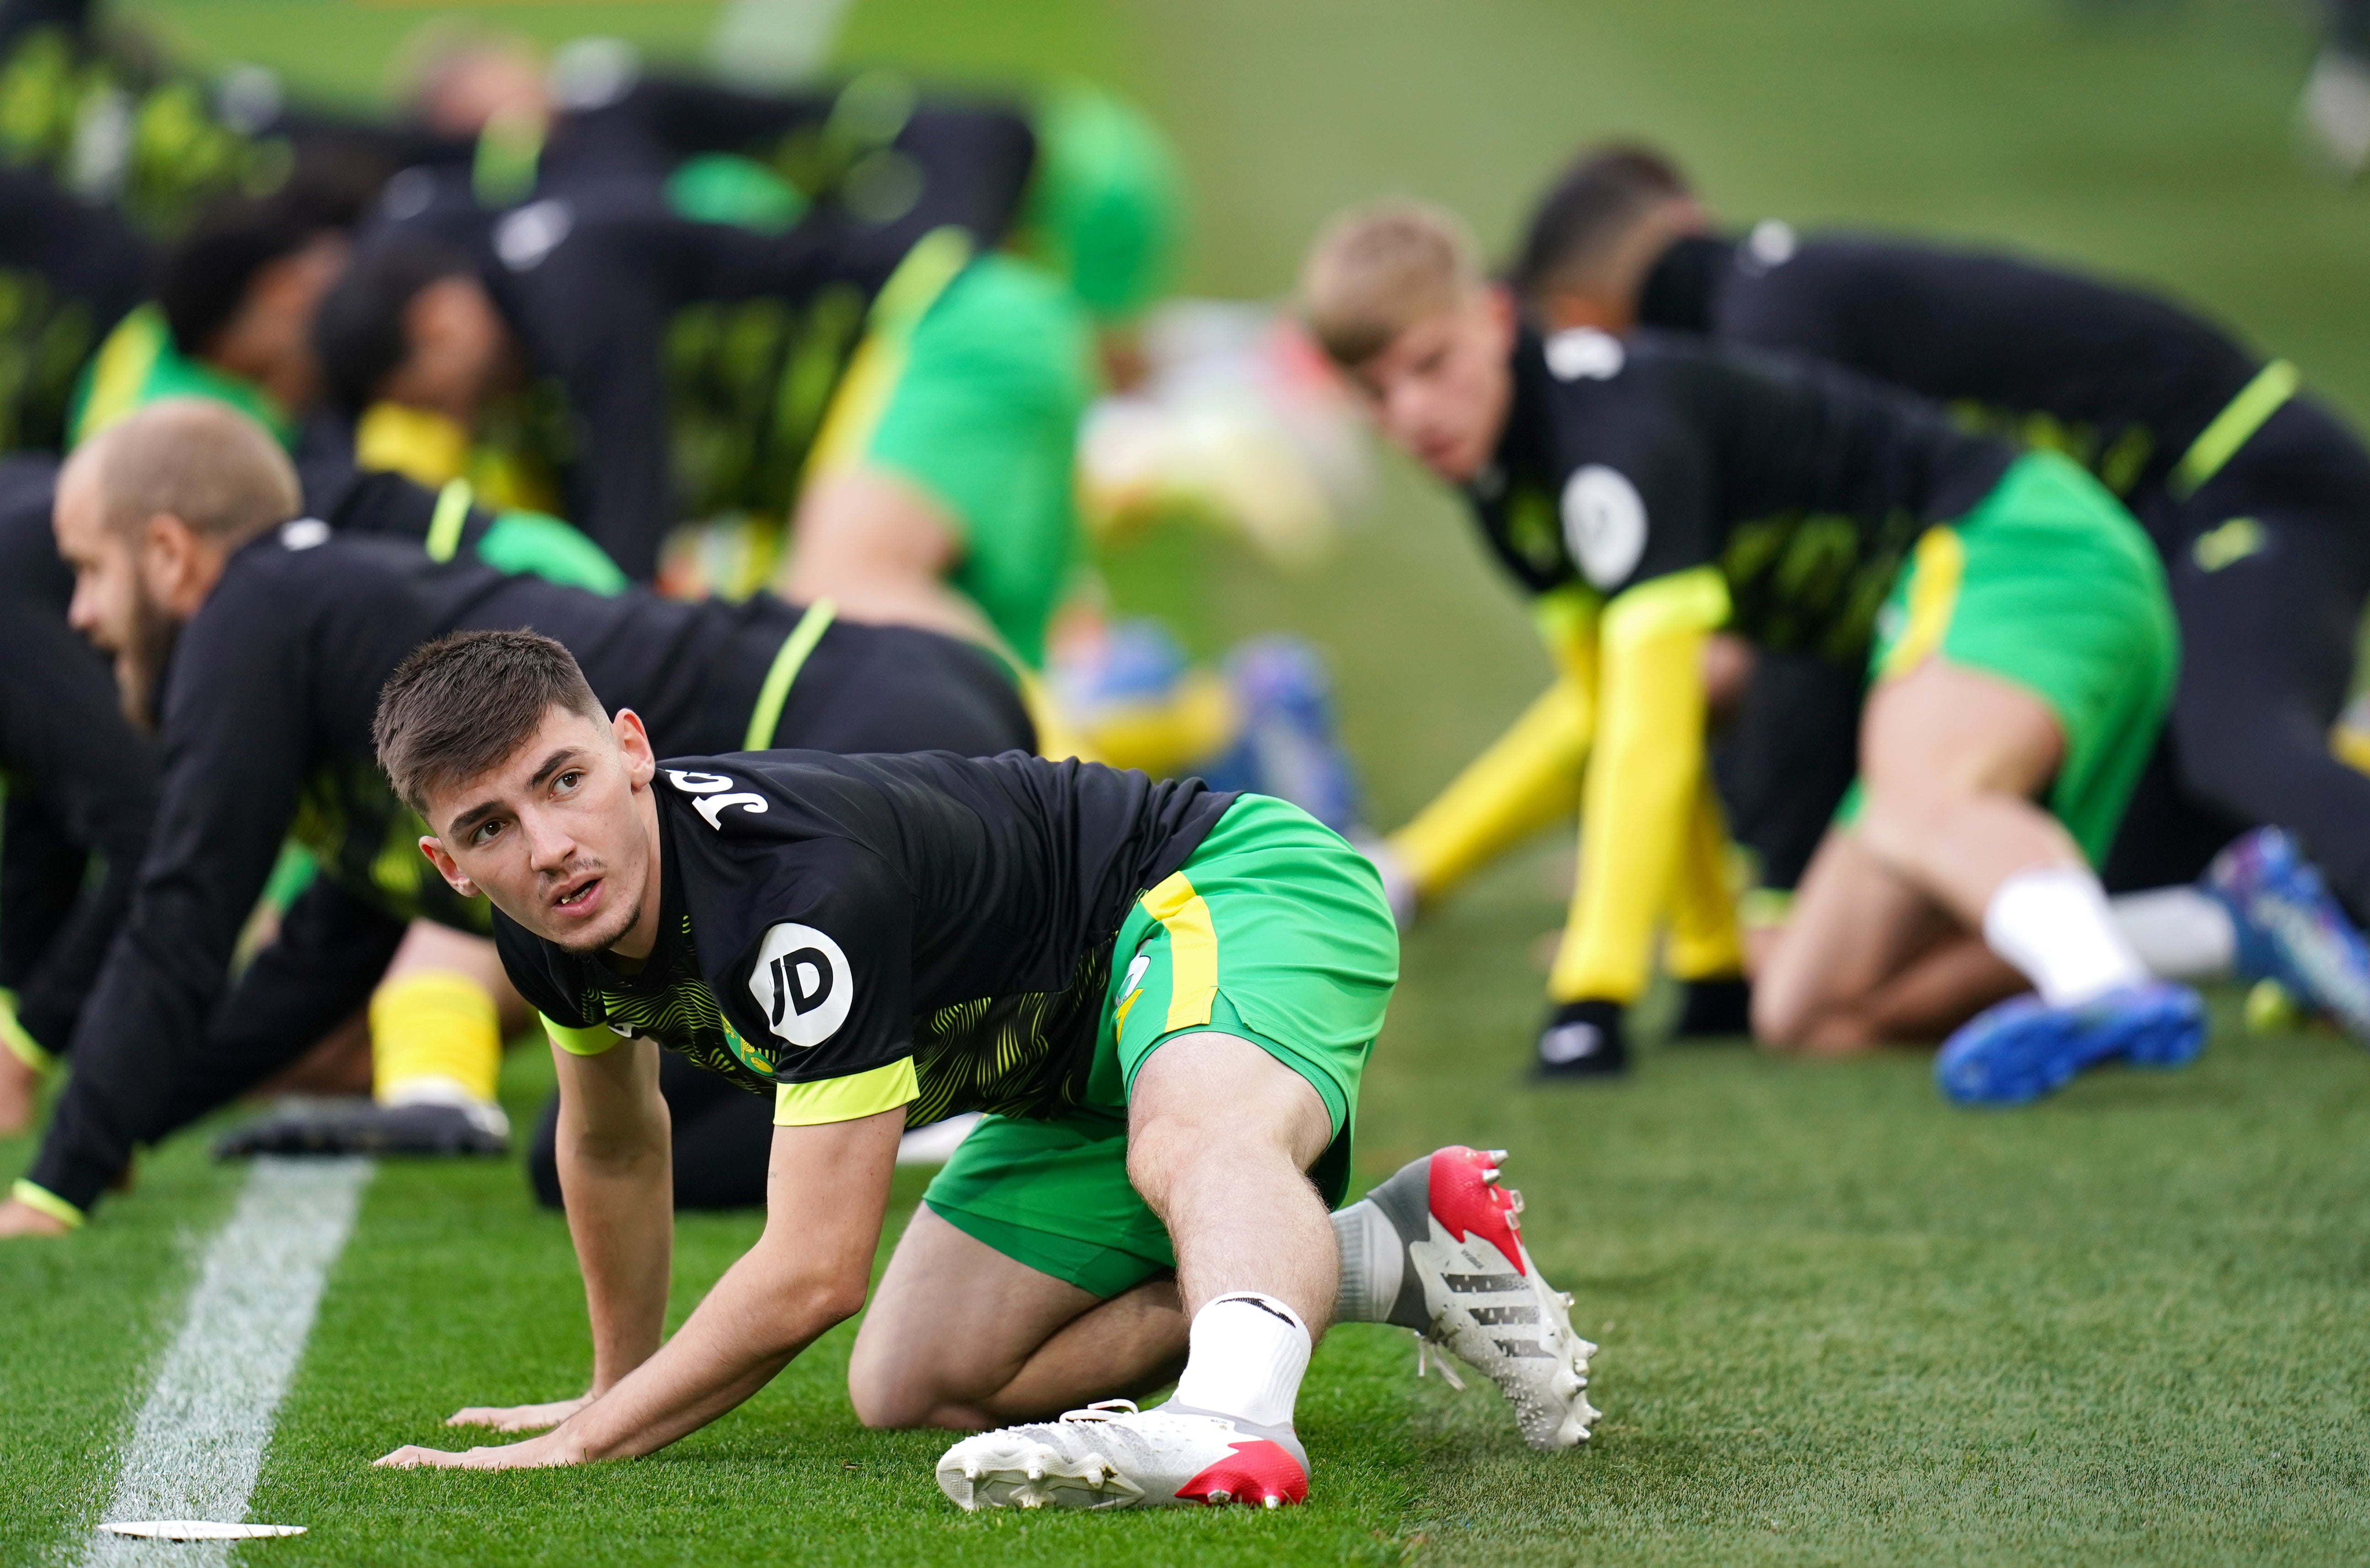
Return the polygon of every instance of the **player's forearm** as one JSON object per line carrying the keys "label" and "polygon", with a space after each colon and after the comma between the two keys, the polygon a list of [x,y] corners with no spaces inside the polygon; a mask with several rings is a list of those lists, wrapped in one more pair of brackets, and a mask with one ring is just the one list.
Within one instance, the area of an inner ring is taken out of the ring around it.
{"label": "player's forearm", "polygon": [[811,1272],[784,1264],[761,1251],[745,1256],[731,1268],[673,1339],[595,1402],[552,1432],[549,1440],[559,1452],[590,1459],[636,1457],[654,1451],[718,1418],[747,1400],[812,1341],[861,1309],[867,1281],[860,1271]]}
{"label": "player's forearm", "polygon": [[656,1141],[627,1150],[592,1148],[583,1136],[562,1136],[557,1160],[569,1221],[585,1286],[594,1356],[592,1394],[603,1394],[651,1357],[661,1344],[671,1268],[673,1229],[671,1153],[663,1134]]}

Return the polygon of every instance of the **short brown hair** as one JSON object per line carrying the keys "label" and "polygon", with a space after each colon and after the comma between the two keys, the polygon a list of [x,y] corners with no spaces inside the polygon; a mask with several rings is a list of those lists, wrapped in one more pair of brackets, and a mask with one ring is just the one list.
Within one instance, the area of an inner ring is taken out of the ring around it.
{"label": "short brown hair", "polygon": [[1302,272],[1302,300],[1308,325],[1324,351],[1338,363],[1356,366],[1386,348],[1409,326],[1426,316],[1455,305],[1485,280],[1479,248],[1464,221],[1444,208],[1410,200],[1394,199],[1352,209],[1332,219],[1313,245]]}
{"label": "short brown hair", "polygon": [[383,688],[372,732],[380,766],[404,802],[425,816],[427,795],[435,788],[480,777],[512,755],[531,739],[554,706],[598,721],[605,714],[569,651],[552,639],[526,630],[476,630],[453,633],[422,645],[408,655]]}
{"label": "short brown hair", "polygon": [[1567,167],[1533,213],[1514,271],[1514,287],[1533,305],[1558,289],[1585,289],[1596,281],[1596,273],[1644,217],[1670,202],[1689,200],[1694,193],[1674,161],[1642,144],[1615,144],[1590,150]]}
{"label": "short brown hair", "polygon": [[75,451],[67,467],[90,472],[96,480],[105,525],[113,533],[126,536],[160,513],[177,517],[197,533],[230,548],[297,515],[303,509],[302,490],[293,465],[277,442],[258,422],[218,400],[174,397],[151,403],[98,433]]}

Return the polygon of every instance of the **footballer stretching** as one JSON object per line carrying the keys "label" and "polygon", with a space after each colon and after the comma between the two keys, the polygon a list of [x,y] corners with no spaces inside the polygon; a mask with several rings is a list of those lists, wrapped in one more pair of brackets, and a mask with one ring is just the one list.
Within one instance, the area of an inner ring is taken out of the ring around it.
{"label": "footballer stretching", "polygon": [[[584,1399],[454,1418],[545,1436],[458,1455],[407,1447],[380,1462],[492,1468],[564,1464],[651,1452],[739,1404],[864,1300],[901,1132],[961,1109],[991,1113],[934,1182],[897,1248],[850,1365],[853,1403],[868,1424],[996,1429],[957,1444],[939,1463],[938,1483],[961,1507],[1298,1502],[1308,1485],[1292,1411],[1315,1336],[1334,1318],[1402,1322],[1475,1362],[1508,1393],[1535,1447],[1568,1447],[1586,1435],[1585,1343],[1521,1246],[1493,1157],[1457,1147],[1428,1156],[1339,1216],[1360,1076],[1397,975],[1397,938],[1372,869],[1340,838],[1285,803],[1071,762],[777,752],[659,761],[635,713],[604,716],[564,648],[527,632],[467,632],[424,646],[389,683],[376,725],[382,766],[431,829],[420,847],[456,890],[490,896],[505,969],[547,1022],[560,1082],[558,1169],[588,1291],[595,1373]],[[766,1229],[669,1342],[660,1344],[671,1243],[667,1115],[654,1088],[662,1047],[776,1095]],[[1176,1396],[1152,1411],[1125,1401],[1175,1379]]]}

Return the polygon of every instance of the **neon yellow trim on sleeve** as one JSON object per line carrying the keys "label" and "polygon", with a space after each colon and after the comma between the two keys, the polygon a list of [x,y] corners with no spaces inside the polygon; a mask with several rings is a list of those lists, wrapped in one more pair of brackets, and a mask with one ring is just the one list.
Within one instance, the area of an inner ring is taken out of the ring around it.
{"label": "neon yellow trim on sleeve", "polygon": [[1145,910],[1167,929],[1170,941],[1170,1001],[1162,1033],[1209,1024],[1217,989],[1217,937],[1209,909],[1182,871],[1173,873],[1142,897]]}
{"label": "neon yellow trim on sleeve", "polygon": [[456,553],[469,510],[474,501],[474,490],[468,479],[456,478],[444,484],[438,494],[423,548],[430,559],[440,562],[450,561]]}
{"label": "neon yellow trim on sleeve", "polygon": [[836,616],[835,604],[826,597],[811,604],[777,651],[764,682],[744,736],[743,751],[764,751],[772,747],[781,712],[798,674]]}
{"label": "neon yellow trim on sleeve", "polygon": [[561,1050],[578,1057],[598,1056],[616,1047],[626,1038],[604,1026],[587,1028],[573,1028],[557,1023],[546,1015],[539,1015],[552,1044]]}
{"label": "neon yellow trim on sleeve", "polygon": [[29,1068],[38,1072],[46,1072],[56,1061],[54,1055],[44,1048],[26,1031],[17,1015],[15,994],[11,991],[0,988],[0,1047],[4,1047]]}
{"label": "neon yellow trim on sleeve", "polygon": [[1602,637],[1607,648],[1630,646],[1644,640],[1676,631],[1712,631],[1726,622],[1732,611],[1726,581],[1716,567],[1703,566],[1645,582],[1618,595],[1607,606],[1603,616]]}
{"label": "neon yellow trim on sleeve", "polygon": [[2166,487],[2176,500],[2187,500],[2227,463],[2261,425],[2295,395],[2302,380],[2297,367],[2284,359],[2268,363],[2217,414],[2176,463]]}
{"label": "neon yellow trim on sleeve", "polygon": [[10,1191],[16,1200],[72,1228],[80,1229],[87,1220],[83,1211],[55,1194],[28,1180],[17,1179]]}
{"label": "neon yellow trim on sleeve", "polygon": [[903,1106],[919,1098],[917,1077],[913,1058],[908,1056],[886,1065],[845,1078],[777,1086],[774,1125],[795,1126],[828,1124],[861,1119]]}
{"label": "neon yellow trim on sleeve", "polygon": [[1884,681],[1909,673],[1939,649],[1950,624],[1964,569],[1964,548],[1956,531],[1945,525],[1929,528],[1917,541],[1914,553],[1905,626],[1899,639],[1883,657],[1878,678]]}

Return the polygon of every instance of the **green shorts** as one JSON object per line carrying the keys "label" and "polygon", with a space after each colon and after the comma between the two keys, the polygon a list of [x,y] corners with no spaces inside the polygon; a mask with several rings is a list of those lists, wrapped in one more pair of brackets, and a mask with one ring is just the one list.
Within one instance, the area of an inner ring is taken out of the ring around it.
{"label": "green shorts", "polygon": [[917,486],[945,507],[962,536],[963,553],[950,581],[975,603],[1007,645],[1030,666],[1041,665],[1047,621],[1069,584],[1079,539],[1074,491],[1076,430],[1096,386],[1091,326],[1076,297],[1052,274],[1011,256],[991,252],[932,277],[960,240],[935,235],[921,244],[877,302],[872,325],[819,439],[815,461],[822,468],[859,465],[888,470]]}
{"label": "green shorts", "polygon": [[1359,1078],[1398,976],[1398,935],[1376,874],[1365,858],[1294,805],[1251,794],[1237,800],[1179,871],[1141,897],[1113,941],[1112,970],[1084,1103],[1057,1121],[986,1116],[928,1187],[924,1199],[941,1218],[1012,1259],[1107,1298],[1176,1263],[1166,1228],[1133,1188],[1126,1170],[1126,1104],[1136,1072],[1159,1045],[1180,1034],[1218,1032],[1247,1039],[1303,1078],[1325,1101],[1335,1135],[1310,1173],[1329,1205],[1346,1192]]}
{"label": "green shorts", "polygon": [[[2046,802],[2095,866],[2110,849],[2134,786],[2157,740],[2178,674],[2179,637],[2161,565],[2144,532],[2107,490],[2071,460],[2053,452],[2031,452],[2018,459],[1991,491],[1958,522],[1928,529],[1894,584],[1879,621],[1870,673],[1878,680],[1909,672],[1929,655],[1997,675],[2033,693],[2049,706],[2064,729],[2066,754]],[[1857,786],[1845,817],[1858,806]]]}

